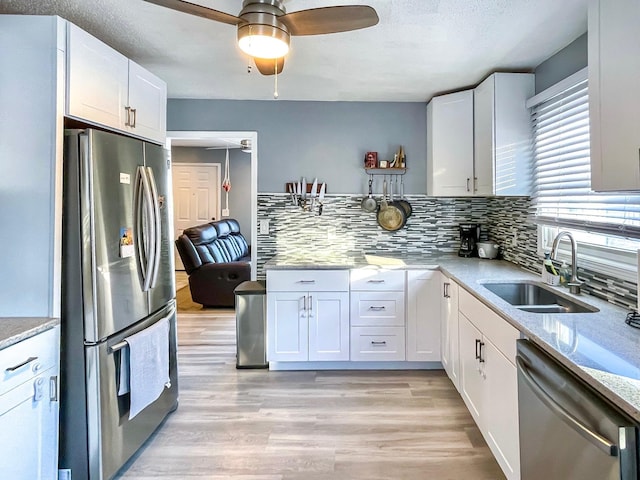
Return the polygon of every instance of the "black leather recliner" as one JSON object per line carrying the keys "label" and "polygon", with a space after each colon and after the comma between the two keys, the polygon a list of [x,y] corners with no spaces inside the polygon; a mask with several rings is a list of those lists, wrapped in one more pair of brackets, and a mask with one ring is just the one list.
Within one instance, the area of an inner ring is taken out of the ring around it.
{"label": "black leather recliner", "polygon": [[235,300],[234,289],[241,283],[251,279],[250,252],[250,247],[241,233],[239,223],[234,219],[225,219],[185,229],[175,242],[189,279],[190,290],[193,301],[201,304],[206,307],[234,307]]}

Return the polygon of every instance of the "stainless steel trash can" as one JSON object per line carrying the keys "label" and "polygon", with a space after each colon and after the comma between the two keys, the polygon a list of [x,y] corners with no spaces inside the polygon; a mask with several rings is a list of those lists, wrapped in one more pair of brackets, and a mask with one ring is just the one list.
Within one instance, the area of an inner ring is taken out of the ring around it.
{"label": "stainless steel trash can", "polygon": [[235,296],[236,320],[236,334],[237,356],[236,368],[268,368],[266,357],[266,310],[265,306],[266,296],[266,288],[264,283],[259,281],[244,281],[234,290]]}

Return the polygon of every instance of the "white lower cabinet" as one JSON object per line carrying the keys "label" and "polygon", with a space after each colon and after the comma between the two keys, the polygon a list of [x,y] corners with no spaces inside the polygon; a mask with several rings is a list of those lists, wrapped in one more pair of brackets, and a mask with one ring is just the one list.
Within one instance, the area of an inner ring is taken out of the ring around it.
{"label": "white lower cabinet", "polygon": [[517,374],[515,365],[516,341],[519,337],[519,332],[464,289],[460,289],[459,300],[460,394],[508,480],[520,479],[517,383]]}
{"label": "white lower cabinet", "polygon": [[458,297],[459,287],[457,283],[442,274],[440,280],[441,304],[441,361],[444,369],[457,390],[460,391],[460,366],[459,343]]}
{"label": "white lower cabinet", "polygon": [[[349,274],[348,270],[340,271],[279,270],[267,272],[267,356],[269,361],[342,361],[349,360],[349,294],[348,290]],[[315,290],[330,287],[336,291]]]}
{"label": "white lower cabinet", "polygon": [[58,478],[57,464],[58,450],[58,418],[59,414],[58,391],[59,359],[59,326],[3,349],[0,353],[0,366],[3,376],[0,382],[0,449],[0,479],[54,480]]}
{"label": "white lower cabinet", "polygon": [[406,357],[407,361],[440,361],[441,357],[440,325],[441,311],[440,289],[441,275],[439,271],[433,270],[408,270],[407,275],[407,294]]}

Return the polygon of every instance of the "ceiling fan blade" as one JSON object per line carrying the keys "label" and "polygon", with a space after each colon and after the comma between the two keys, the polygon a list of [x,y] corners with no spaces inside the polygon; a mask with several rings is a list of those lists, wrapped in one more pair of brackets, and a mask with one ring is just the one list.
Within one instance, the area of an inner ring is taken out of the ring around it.
{"label": "ceiling fan blade", "polygon": [[276,59],[266,59],[254,57],[254,61],[257,68],[259,72],[263,75],[275,75],[275,61],[277,61],[278,74],[282,73],[284,65],[284,56]]}
{"label": "ceiling fan blade", "polygon": [[379,20],[378,15],[373,7],[360,5],[358,6],[334,6],[303,10],[286,14],[277,18],[289,28],[291,34],[296,36],[326,34],[350,31],[370,27],[376,25]]}
{"label": "ceiling fan blade", "polygon": [[206,7],[185,1],[181,0],[144,0],[144,1],[178,11],[189,14],[232,25],[237,25],[246,22],[238,17]]}

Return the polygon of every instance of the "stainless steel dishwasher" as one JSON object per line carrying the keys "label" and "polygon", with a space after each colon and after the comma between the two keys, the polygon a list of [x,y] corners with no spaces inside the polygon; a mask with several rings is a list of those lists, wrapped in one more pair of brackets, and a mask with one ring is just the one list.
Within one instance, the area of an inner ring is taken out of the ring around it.
{"label": "stainless steel dishwasher", "polygon": [[635,422],[610,404],[597,393],[528,340],[517,340],[517,353],[520,445],[521,467],[521,480],[638,480],[638,430]]}

